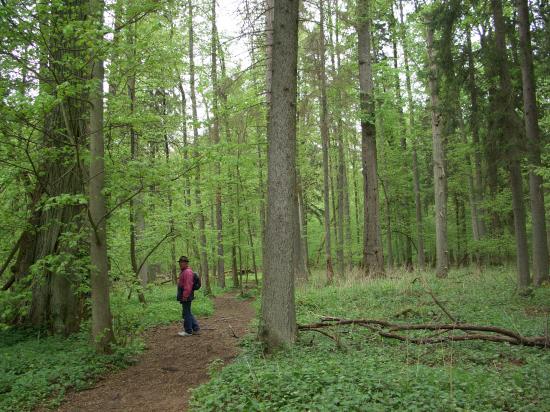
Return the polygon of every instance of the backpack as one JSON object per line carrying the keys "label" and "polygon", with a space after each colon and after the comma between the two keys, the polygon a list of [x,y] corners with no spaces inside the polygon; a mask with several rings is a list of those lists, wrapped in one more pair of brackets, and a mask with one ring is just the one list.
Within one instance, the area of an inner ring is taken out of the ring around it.
{"label": "backpack", "polygon": [[196,272],[193,272],[193,291],[195,290],[199,290],[201,287],[201,280],[199,276]]}

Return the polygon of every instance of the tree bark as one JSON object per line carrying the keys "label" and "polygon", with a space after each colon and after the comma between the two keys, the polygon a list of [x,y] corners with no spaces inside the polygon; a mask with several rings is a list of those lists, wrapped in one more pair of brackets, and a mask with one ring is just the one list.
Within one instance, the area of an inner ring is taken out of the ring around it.
{"label": "tree bark", "polygon": [[433,148],[433,162],[435,205],[436,241],[436,275],[441,278],[447,277],[449,262],[447,239],[447,180],[444,142],[442,137],[443,119],[440,108],[439,97],[438,70],[433,43],[433,39],[434,33],[431,18],[426,16],[427,36],[426,36],[428,51],[429,79],[429,84],[431,99],[432,138]]}
{"label": "tree bark", "polygon": [[357,5],[358,19],[357,31],[358,35],[358,54],[361,120],[362,152],[364,191],[364,234],[363,261],[366,275],[379,276],[384,275],[384,267],[379,218],[379,199],[377,173],[377,158],[373,84],[372,71],[371,42],[370,1],[366,0],[359,0]]}
{"label": "tree bark", "polygon": [[[337,92],[335,112],[336,122],[336,127],[335,131],[337,144],[337,196],[338,200],[337,219],[337,243],[336,247],[338,272],[342,275],[349,266],[351,260],[346,252],[351,247],[350,240],[351,233],[349,229],[349,206],[347,197],[348,193],[346,188],[347,182],[345,170],[346,166],[343,135],[343,122],[340,108],[342,104],[342,95],[339,86]],[[329,0],[328,4],[329,22],[332,14],[334,17],[334,21],[329,29],[331,46],[331,57],[334,81],[338,83],[338,74],[341,66],[340,55],[336,50],[339,41],[338,20],[338,0],[334,0],[334,10],[331,9]],[[333,40],[333,29],[334,33],[335,43]]]}
{"label": "tree bark", "polygon": [[219,115],[218,98],[220,90],[217,72],[217,59],[218,33],[216,23],[216,0],[212,0],[211,5],[212,9],[211,26],[211,76],[213,92],[212,99],[212,109],[213,119],[212,130],[213,144],[217,147],[218,157],[215,162],[215,172],[217,180],[216,184],[215,203],[216,228],[217,240],[217,274],[218,272],[217,283],[220,288],[225,288],[224,259],[223,230],[223,220],[221,204],[221,189],[219,180],[221,177],[221,164],[219,158],[221,155],[219,148],[220,144],[219,121]]}
{"label": "tree bark", "polygon": [[[199,155],[198,148],[199,142],[197,106],[195,82],[194,49],[193,11],[192,0],[188,0],[188,24],[189,46],[189,63],[190,89],[192,108],[193,132],[193,142],[195,146],[194,157],[199,163]],[[212,294],[210,283],[207,250],[207,243],[205,231],[205,219],[202,205],[201,192],[200,188],[201,182],[200,164],[197,164],[196,170],[195,187],[195,199],[198,211],[198,219],[200,243],[200,258],[202,275],[205,282],[205,294]]]}
{"label": "tree bark", "polygon": [[320,115],[320,127],[322,143],[323,175],[324,221],[325,245],[326,275],[328,283],[332,282],[334,273],[333,269],[331,251],[330,214],[330,193],[329,170],[329,135],[328,112],[326,90],[325,50],[324,25],[324,0],[319,0],[320,20],[319,53],[319,70],[318,74],[320,86],[320,104],[321,108]]}
{"label": "tree bark", "polygon": [[268,127],[268,193],[264,267],[264,283],[262,293],[261,321],[259,331],[259,336],[269,353],[285,345],[294,343],[297,333],[294,294],[294,266],[293,233],[294,217],[291,212],[296,204],[296,111],[298,27],[299,0],[276,0],[274,3],[272,61],[272,96]]}
{"label": "tree bark", "polygon": [[[399,33],[402,29],[398,27],[397,20],[393,12],[393,4],[392,9],[391,23],[390,27],[393,32],[391,34],[392,40],[394,71],[395,69],[394,77],[397,109],[399,114],[399,132],[401,136],[400,145],[405,158],[407,154],[406,123],[403,108],[404,104],[402,97],[399,74],[398,53],[398,39],[402,37]],[[402,218],[405,233],[404,240],[405,244],[404,257],[405,268],[409,271],[413,270],[412,255],[412,241],[409,233],[411,226],[411,221],[410,210],[414,199],[410,196],[410,192],[406,191],[402,196],[402,207],[400,211]],[[408,165],[403,161],[401,173],[406,177],[408,173]]]}
{"label": "tree bark", "polygon": [[[142,240],[145,227],[145,221],[143,207],[142,195],[141,193],[130,200],[129,205],[130,235],[130,257],[132,269],[136,277],[143,287],[147,286],[148,276],[148,266],[146,263],[138,267],[138,259],[141,260],[141,254],[138,253],[138,243]],[[135,53],[137,31],[135,22],[129,26],[128,42],[130,55],[130,61],[131,69],[127,80],[128,90],[128,94],[130,101],[130,116],[133,118],[135,112],[136,100],[136,74],[135,70],[136,58],[136,51]],[[132,162],[139,160],[139,137],[132,123],[130,126],[130,149]],[[140,303],[145,304],[145,299],[143,292],[139,289],[138,296]]]}
{"label": "tree bark", "polygon": [[502,143],[507,149],[505,153],[509,159],[510,180],[512,195],[516,249],[517,277],[520,293],[524,292],[530,284],[529,261],[525,219],[525,210],[523,200],[523,194],[519,152],[521,152],[520,146],[519,131],[513,105],[513,92],[506,54],[505,25],[501,0],[491,0],[492,9],[495,28],[495,47],[498,71],[499,87],[499,99],[501,106],[498,114],[498,132],[502,139]]}
{"label": "tree bark", "polygon": [[[78,330],[82,311],[82,295],[77,292],[80,279],[87,272],[74,262],[86,257],[89,249],[88,238],[80,237],[85,225],[82,205],[76,204],[54,204],[48,209],[39,207],[40,201],[62,195],[84,195],[84,181],[87,177],[80,151],[87,145],[84,120],[87,107],[83,102],[88,98],[82,91],[81,79],[85,76],[80,63],[84,57],[82,51],[74,46],[79,39],[76,34],[64,32],[63,27],[76,21],[81,23],[85,16],[85,1],[65,1],[49,5],[38,12],[39,28],[43,37],[37,46],[41,49],[39,91],[41,95],[49,95],[53,99],[58,99],[54,107],[43,113],[42,142],[45,150],[38,167],[38,178],[30,199],[28,224],[23,234],[16,260],[12,268],[14,281],[19,280],[29,274],[31,266],[35,265],[37,273],[32,284],[32,298],[27,319],[34,326],[47,329],[52,332],[67,335]],[[56,87],[78,78],[78,96],[60,98]],[[44,265],[36,265],[49,256],[60,256],[68,269],[61,273]],[[76,246],[68,244],[75,241]]]}
{"label": "tree bark", "polygon": [[[479,122],[479,109],[477,87],[475,79],[475,68],[471,42],[471,36],[469,29],[466,34],[467,43],[468,71],[468,81],[470,92],[471,116],[470,125],[472,133],[472,143],[474,150],[474,165],[473,192],[475,208],[472,209],[472,218],[475,230],[474,233],[474,240],[479,240],[485,237],[486,230],[483,211],[481,207],[483,200],[483,189],[481,163],[481,156],[479,131],[480,127]],[[482,256],[477,255],[478,263]]]}
{"label": "tree bark", "polygon": [[[89,217],[92,228],[90,242],[92,307],[92,332],[96,349],[100,353],[110,352],[110,345],[115,341],[113,332],[112,317],[110,309],[106,225],[106,207],[103,192],[105,176],[104,158],[103,123],[103,86],[104,74],[103,61],[94,53],[91,61],[92,79],[95,83],[90,93],[90,101],[91,105],[88,131],[90,136],[90,150]],[[92,21],[101,28],[103,24],[103,18],[104,4],[103,0],[90,0]],[[98,27],[96,35],[100,42],[102,38],[102,33]]]}
{"label": "tree bark", "polygon": [[544,281],[549,279],[549,266],[548,243],[546,228],[543,182],[542,176],[536,171],[541,165],[541,141],[538,122],[535,81],[529,22],[528,0],[515,0],[518,11],[518,17],[521,63],[524,109],[524,117],[526,133],[528,144],[528,155],[530,164],[529,177],[529,190],[531,202],[531,207],[533,239],[533,276],[535,285],[540,285]]}
{"label": "tree bark", "polygon": [[[417,232],[417,257],[419,269],[424,271],[425,265],[425,259],[422,212],[422,204],[420,182],[420,176],[418,164],[418,156],[417,152],[418,140],[414,134],[414,107],[412,93],[412,89],[408,50],[405,34],[405,30],[401,30],[401,40],[403,49],[407,95],[408,111],[408,116],[407,133],[412,143],[413,190],[414,190],[416,224]],[[400,18],[400,22],[403,27],[404,20],[402,0],[399,0]]]}

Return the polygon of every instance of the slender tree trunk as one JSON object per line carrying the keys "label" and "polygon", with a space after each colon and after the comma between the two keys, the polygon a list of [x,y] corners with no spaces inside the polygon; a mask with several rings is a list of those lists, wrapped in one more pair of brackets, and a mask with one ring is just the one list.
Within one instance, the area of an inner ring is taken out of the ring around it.
{"label": "slender tree trunk", "polygon": [[242,279],[243,271],[243,267],[241,235],[241,201],[242,181],[239,164],[241,163],[240,156],[240,148],[242,143],[240,134],[238,134],[237,142],[237,146],[236,179],[237,183],[236,188],[236,210],[237,232],[237,243],[239,262],[239,267],[241,290],[241,294],[243,289]]}
{"label": "slender tree trunk", "polygon": [[296,88],[298,33],[298,20],[299,0],[277,0],[274,4],[273,30],[271,107],[269,111],[268,134],[268,194],[264,265],[264,282],[262,293],[261,321],[259,331],[259,335],[269,353],[285,345],[294,343],[297,332],[294,296],[294,272],[293,227],[295,220],[291,212],[297,203],[295,198],[296,194]]}
{"label": "slender tree trunk", "polygon": [[427,27],[427,40],[429,72],[429,84],[431,100],[433,151],[433,159],[435,206],[436,240],[436,275],[441,278],[447,277],[449,262],[447,240],[447,179],[444,142],[442,137],[443,123],[443,119],[440,108],[439,97],[438,70],[433,43],[433,39],[434,33],[431,18],[427,17],[426,25]]}
{"label": "slender tree trunk", "polygon": [[[295,221],[294,240],[295,256],[296,260],[295,265],[295,281],[298,283],[303,283],[307,281],[308,276],[307,257],[304,253],[308,252],[304,246],[303,223],[302,221],[303,217],[302,203],[301,205],[302,198],[301,177],[299,168],[296,166],[296,191],[297,189],[296,198],[297,204],[295,210],[295,215],[296,223]],[[299,134],[298,128],[300,124],[300,118],[301,114],[299,110],[297,110],[297,118],[296,122],[297,126],[297,137]],[[296,158],[300,158],[299,152]]]}
{"label": "slender tree trunk", "polygon": [[[401,31],[401,40],[403,49],[405,70],[405,75],[407,92],[408,112],[409,121],[407,133],[412,142],[412,155],[413,177],[413,182],[415,205],[415,210],[417,233],[418,265],[420,270],[423,270],[425,266],[425,258],[423,230],[422,205],[417,149],[418,140],[414,135],[414,107],[412,93],[411,77],[408,56],[408,49],[403,29]],[[399,0],[400,16],[400,21],[402,27],[404,24],[404,20],[402,2],[403,1]]]}
{"label": "slender tree trunk", "polygon": [[513,105],[513,92],[506,54],[505,25],[501,0],[491,0],[492,9],[495,28],[495,46],[496,64],[498,68],[499,86],[499,99],[501,106],[498,115],[498,122],[499,134],[503,139],[502,143],[507,147],[506,153],[510,159],[509,163],[510,179],[512,195],[514,222],[516,245],[517,276],[520,293],[524,292],[531,283],[525,219],[525,210],[523,202],[523,193],[519,151],[520,153],[519,131]]}
{"label": "slender tree trunk", "polygon": [[359,206],[359,196],[357,170],[357,165],[355,153],[350,154],[351,159],[352,167],[354,198],[354,204],[356,236],[357,239],[356,244],[361,244],[362,242],[360,231],[360,220],[359,215],[360,217]]}
{"label": "slender tree trunk", "polygon": [[[95,82],[90,94],[90,103],[91,103],[89,124],[90,146],[89,217],[92,228],[90,243],[92,307],[92,330],[95,347],[98,352],[105,353],[110,351],[110,345],[115,341],[113,332],[112,319],[110,308],[106,226],[106,203],[103,193],[105,176],[104,159],[103,120],[103,86],[104,74],[103,61],[94,54],[91,62],[92,78]],[[103,18],[104,4],[103,0],[90,0],[91,17],[96,24],[103,25]],[[101,39],[98,32],[97,37]]]}
{"label": "slender tree trunk", "polygon": [[[145,227],[145,220],[143,210],[142,194],[141,193],[130,200],[129,205],[130,233],[130,259],[133,272],[143,288],[147,283],[147,274],[148,268],[146,263],[140,266],[138,261],[141,257],[137,250],[137,244],[142,240]],[[129,26],[128,43],[130,48],[129,52],[131,56],[130,63],[132,68],[127,81],[128,89],[128,96],[130,100],[130,116],[134,117],[136,102],[136,79],[135,66],[136,54],[135,49],[136,45],[136,24],[134,23]],[[130,149],[132,161],[137,161],[139,157],[139,145],[138,136],[133,124],[130,124]],[[145,297],[141,289],[138,292],[139,303],[146,304]]]}
{"label": "slender tree trunk", "polygon": [[[197,104],[196,99],[195,77],[194,54],[194,41],[193,18],[193,11],[192,0],[188,1],[188,21],[189,43],[189,63],[190,89],[192,108],[193,134],[194,144],[196,148],[194,152],[194,156],[197,162],[200,162],[198,150],[199,141],[198,126]],[[202,207],[201,192],[200,188],[201,182],[200,163],[196,168],[195,191],[195,198],[198,211],[198,217],[200,244],[200,258],[202,275],[205,281],[205,290],[206,294],[212,294],[210,284],[208,265],[207,244],[205,229],[205,219]]]}
{"label": "slender tree trunk", "polygon": [[295,266],[295,281],[303,283],[307,281],[308,277],[308,272],[306,250],[304,246],[303,223],[303,209],[301,191],[301,179],[298,167],[296,170],[296,196],[297,204],[296,213],[296,220],[295,224],[298,230],[295,230],[294,244],[296,261]]}
{"label": "slender tree trunk", "polygon": [[[400,128],[399,132],[401,136],[400,145],[405,158],[407,154],[406,127],[406,123],[403,110],[403,102],[399,75],[398,52],[399,27],[397,27],[397,20],[393,13],[393,6],[392,4],[391,28],[393,32],[392,35],[393,60],[395,73],[394,77],[397,109],[399,114],[399,124]],[[408,271],[413,270],[411,237],[409,235],[411,224],[410,210],[412,205],[413,200],[409,192],[405,192],[401,201],[403,206],[400,211],[405,232],[404,238],[405,246],[405,266]],[[405,177],[408,173],[408,167],[406,162],[403,162],[401,171]]]}
{"label": "slender tree trunk", "polygon": [[303,192],[300,175],[298,174],[297,178],[298,178],[297,186],[298,202],[299,224],[300,230],[300,252],[302,261],[301,264],[305,270],[302,270],[303,274],[303,280],[308,282],[309,267],[308,256],[307,221],[304,202]]}
{"label": "slender tree trunk", "polygon": [[529,176],[529,190],[531,202],[533,241],[533,276],[535,285],[539,285],[544,281],[549,279],[549,266],[548,243],[546,228],[543,182],[542,176],[536,171],[541,165],[541,141],[538,122],[535,81],[529,22],[528,0],[516,0],[518,12],[518,19],[520,46],[524,109],[524,115],[526,134],[528,142],[528,152],[530,165]]}
{"label": "slender tree trunk", "polygon": [[359,15],[357,28],[358,36],[358,50],[360,97],[362,141],[362,154],[364,185],[364,236],[363,257],[366,275],[380,276],[384,274],[383,249],[382,251],[379,218],[379,199],[377,173],[377,162],[376,139],[373,84],[372,71],[371,44],[371,29],[369,12],[370,8],[369,0],[359,0],[357,7]]}
{"label": "slender tree trunk", "polygon": [[319,45],[320,65],[318,74],[320,85],[320,90],[321,98],[320,104],[321,108],[320,119],[320,124],[322,143],[323,175],[324,220],[325,244],[326,274],[328,283],[332,282],[333,278],[333,270],[331,252],[330,214],[330,193],[329,170],[329,137],[328,112],[326,90],[325,50],[324,27],[324,0],[319,0],[320,18],[320,32]]}
{"label": "slender tree trunk", "polygon": [[[218,35],[216,23],[216,0],[212,0],[211,37],[211,76],[213,91],[212,103],[213,123],[212,135],[214,144],[218,149],[218,156],[222,156],[219,148],[220,144],[219,121],[219,116],[218,97],[220,93],[217,72],[217,57]],[[225,288],[224,261],[223,230],[223,223],[221,203],[221,189],[219,180],[221,177],[221,166],[219,158],[215,161],[215,173],[218,180],[216,184],[215,206],[217,241],[217,257],[218,287]]]}
{"label": "slender tree trunk", "polygon": [[248,211],[244,211],[247,213],[247,220],[246,220],[249,244],[249,245],[251,252],[252,261],[255,278],[257,281],[258,275],[258,273],[256,260],[255,249],[253,239],[253,233],[251,227]]}
{"label": "slender tree trunk", "polygon": [[[179,88],[181,99],[181,106],[182,126],[181,130],[184,149],[184,170],[186,174],[185,179],[185,186],[183,190],[184,198],[184,202],[186,207],[185,220],[185,226],[189,228],[189,239],[187,243],[187,249],[191,248],[194,256],[199,257],[200,255],[199,249],[197,246],[197,238],[195,232],[194,218],[191,212],[191,189],[192,185],[188,170],[190,166],[189,163],[189,151],[190,151],[188,139],[187,118],[187,107],[186,94],[181,79],[179,83]],[[177,282],[178,271],[176,267],[175,280]],[[200,274],[202,278],[202,268]]]}
{"label": "slender tree trunk", "polygon": [[381,180],[384,192],[385,203],[386,213],[386,228],[387,234],[386,232],[387,250],[387,262],[388,268],[392,268],[394,264],[393,248],[392,239],[391,213],[390,201],[387,192],[386,188],[386,184],[383,183],[383,180]]}
{"label": "slender tree trunk", "polygon": [[[172,279],[176,282],[178,276],[176,264],[176,251],[175,238],[176,237],[172,236],[170,240],[170,253],[171,261],[169,265]],[[170,190],[167,195],[168,200],[169,218],[169,225],[170,231],[173,235],[175,233],[175,223],[173,211],[173,196]],[[165,129],[164,134],[164,147],[166,163],[169,165],[170,163],[170,147],[168,135]],[[166,90],[162,90],[162,113],[165,118],[168,114],[166,96]],[[183,115],[183,119],[185,122],[185,118]]]}
{"label": "slender tree trunk", "polygon": [[[353,250],[351,224],[350,215],[350,200],[348,174],[346,169],[347,164],[344,147],[344,126],[341,115],[338,115],[337,123],[338,145],[339,173],[341,181],[338,186],[342,188],[341,197],[339,192],[339,198],[342,202],[341,205],[343,214],[342,223],[345,240],[342,247],[346,262],[346,267],[351,270],[353,257]],[[340,43],[339,28],[339,5],[338,0],[334,0],[334,15],[335,21],[334,25],[335,37],[335,45],[334,45],[336,61],[336,72],[339,73],[341,66],[341,58],[339,50],[337,48]],[[338,101],[341,105],[342,99],[341,90],[338,87]]]}
{"label": "slender tree trunk", "polygon": [[[481,156],[479,130],[480,129],[479,120],[479,109],[477,87],[475,79],[475,68],[471,42],[471,36],[469,28],[466,35],[467,41],[468,75],[468,82],[470,91],[471,117],[470,125],[472,132],[472,144],[474,148],[474,165],[473,192],[475,208],[472,208],[472,218],[474,226],[477,230],[474,231],[474,240],[481,240],[486,234],[485,222],[481,205],[483,201],[483,189],[481,165]],[[478,256],[478,263],[480,263],[481,256]]]}

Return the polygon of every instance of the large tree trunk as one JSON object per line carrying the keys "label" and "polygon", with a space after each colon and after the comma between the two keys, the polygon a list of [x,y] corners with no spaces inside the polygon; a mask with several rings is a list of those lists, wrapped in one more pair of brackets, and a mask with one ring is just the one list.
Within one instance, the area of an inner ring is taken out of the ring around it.
{"label": "large tree trunk", "polygon": [[362,145],[362,154],[364,185],[364,234],[363,261],[366,274],[374,276],[384,275],[384,266],[379,219],[379,199],[377,173],[377,160],[374,100],[372,70],[370,18],[369,14],[370,6],[369,0],[359,0],[357,5],[358,15],[358,23],[357,27],[358,41],[359,80],[360,92],[361,125]]}
{"label": "large tree trunk", "polygon": [[[271,109],[272,83],[272,57],[273,35],[273,24],[274,0],[265,0],[266,11],[265,15],[266,67],[266,125],[269,121],[269,113]],[[259,186],[258,190],[260,195],[260,219],[261,229],[262,251],[262,257],[264,253],[266,220],[266,211],[267,207],[266,202],[266,194],[264,188],[266,184],[264,181],[263,174],[262,151],[258,143],[258,160]]]}
{"label": "large tree trunk", "polygon": [[319,51],[320,61],[320,65],[318,74],[320,83],[320,103],[321,107],[320,116],[320,127],[322,143],[323,175],[324,220],[325,252],[327,282],[332,282],[333,278],[333,270],[331,252],[330,214],[330,205],[329,201],[330,197],[329,166],[329,137],[328,112],[326,90],[325,50],[324,27],[324,0],[319,0],[320,18],[320,34],[319,43],[320,47]]}
{"label": "large tree trunk", "polygon": [[[211,294],[211,290],[209,274],[207,248],[207,243],[205,229],[205,219],[202,207],[201,190],[200,191],[201,179],[201,171],[200,164],[197,164],[196,170],[195,189],[195,201],[197,205],[198,213],[198,218],[200,245],[200,251],[201,273],[205,282],[205,294]],[[188,24],[189,46],[189,63],[190,89],[192,108],[193,138],[195,147],[199,146],[198,120],[196,94],[195,81],[194,50],[193,10],[192,0],[188,0]],[[199,162],[199,156],[198,149],[195,149],[194,154],[195,161]]]}
{"label": "large tree trunk", "polygon": [[293,210],[296,204],[296,111],[298,27],[299,0],[275,0],[274,5],[272,60],[272,96],[268,127],[268,194],[264,265],[264,283],[262,293],[261,321],[259,331],[259,336],[266,346],[266,350],[270,352],[295,341],[297,332],[294,297],[294,250],[293,246],[295,217],[289,211]]}
{"label": "large tree trunk", "polygon": [[549,266],[548,243],[546,228],[543,182],[542,176],[536,171],[541,165],[541,142],[538,123],[535,82],[529,23],[529,13],[527,0],[516,0],[518,12],[518,22],[519,30],[524,109],[525,125],[528,144],[528,152],[530,164],[529,175],[529,188],[531,204],[533,239],[533,275],[535,284],[539,285],[544,281],[549,279]]}
{"label": "large tree trunk", "polygon": [[438,71],[433,42],[434,33],[431,18],[426,19],[429,74],[429,85],[431,98],[433,157],[434,189],[435,195],[436,250],[436,275],[439,277],[446,277],[448,273],[449,259],[447,241],[447,180],[445,154],[445,149],[442,136],[443,120],[440,108],[439,97]]}
{"label": "large tree trunk", "polygon": [[501,106],[497,114],[498,118],[497,126],[499,135],[502,139],[501,143],[507,149],[505,153],[509,159],[510,182],[511,186],[516,244],[517,278],[520,292],[524,291],[530,284],[529,261],[527,239],[525,223],[525,212],[523,200],[522,178],[520,164],[520,152],[521,152],[518,123],[513,104],[513,92],[506,54],[505,27],[501,0],[491,0],[492,9],[495,28],[495,51],[496,59],[495,63],[498,69],[499,87],[498,95]]}
{"label": "large tree trunk", "polygon": [[[104,74],[103,61],[94,54],[91,63],[94,85],[90,93],[90,101],[91,105],[88,129],[90,140],[89,218],[92,227],[90,243],[92,308],[92,330],[94,343],[97,351],[103,353],[110,351],[110,344],[114,342],[112,319],[110,308],[106,226],[106,203],[103,193],[105,176],[104,159],[103,120],[103,86]],[[95,24],[102,27],[104,6],[103,0],[91,0],[91,18]],[[96,38],[98,48],[101,41],[103,32],[97,29]]]}
{"label": "large tree trunk", "polygon": [[[67,335],[78,330],[82,311],[82,297],[77,291],[82,278],[88,270],[82,268],[79,263],[88,253],[88,240],[78,235],[84,227],[83,207],[76,202],[72,204],[54,204],[48,209],[39,207],[40,200],[46,197],[51,198],[66,194],[76,196],[84,194],[84,182],[86,178],[81,153],[86,146],[84,115],[87,109],[84,103],[87,97],[81,92],[76,98],[65,97],[44,115],[43,144],[47,149],[38,168],[39,174],[30,202],[30,215],[27,228],[21,236],[18,255],[13,268],[13,279],[19,281],[29,274],[32,265],[40,271],[32,285],[32,298],[28,318],[33,325],[58,333]],[[48,10],[39,12],[40,26],[43,43],[37,45],[43,49],[43,58],[40,62],[40,94],[55,96],[59,85],[69,81],[81,80],[83,76],[82,69],[78,63],[83,57],[81,52],[74,46],[78,40],[76,36],[63,30],[66,25],[85,18],[84,1],[75,0],[48,5]],[[43,265],[35,265],[48,256],[57,256],[63,259],[67,269],[62,273]],[[69,244],[76,241],[76,246]]]}

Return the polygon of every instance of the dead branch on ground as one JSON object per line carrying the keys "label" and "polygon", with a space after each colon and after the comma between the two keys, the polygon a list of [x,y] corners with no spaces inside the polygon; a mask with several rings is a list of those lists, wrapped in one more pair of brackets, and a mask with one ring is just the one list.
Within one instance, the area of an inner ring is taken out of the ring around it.
{"label": "dead branch on ground", "polygon": [[[421,324],[399,324],[377,319],[343,319],[332,317],[323,317],[321,322],[297,326],[299,330],[320,332],[323,328],[339,326],[356,325],[365,327],[383,337],[399,340],[416,344],[431,344],[455,341],[479,340],[512,344],[546,349],[550,349],[550,339],[546,336],[535,336],[527,337],[511,330],[500,327],[460,323],[444,324],[427,323]],[[437,331],[437,335],[420,337],[416,336],[413,337],[397,333],[399,331]],[[334,339],[333,335],[328,336]]]}

